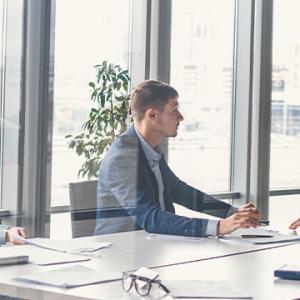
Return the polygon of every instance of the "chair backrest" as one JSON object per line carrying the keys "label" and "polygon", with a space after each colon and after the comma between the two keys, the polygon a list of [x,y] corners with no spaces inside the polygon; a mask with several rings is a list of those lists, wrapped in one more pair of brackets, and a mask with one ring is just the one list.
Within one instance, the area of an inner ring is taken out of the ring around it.
{"label": "chair backrest", "polygon": [[69,184],[70,205],[71,209],[72,235],[73,238],[84,236],[88,236],[93,235],[94,230],[96,221],[97,201],[97,180],[88,180],[90,181],[74,182]]}

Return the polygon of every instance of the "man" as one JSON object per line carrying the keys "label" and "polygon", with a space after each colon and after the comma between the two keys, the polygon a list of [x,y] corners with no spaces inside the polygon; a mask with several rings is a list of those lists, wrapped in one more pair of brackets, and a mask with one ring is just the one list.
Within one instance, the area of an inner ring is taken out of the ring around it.
{"label": "man", "polygon": [[[176,177],[165,161],[160,145],[163,138],[176,136],[179,125],[183,118],[178,109],[178,93],[174,88],[164,83],[152,80],[141,82],[134,91],[131,98],[131,108],[134,124],[112,144],[100,166],[97,193],[97,216],[95,234],[99,234],[142,229],[148,232],[155,233],[189,236],[214,236],[229,233],[239,228],[256,227],[259,221],[259,212],[251,203],[237,209],[226,203],[218,200],[188,185]],[[194,210],[223,218],[221,221],[196,218],[190,218],[176,215],[173,202]]]}
{"label": "man", "polygon": [[20,236],[24,238],[26,238],[26,231],[24,228],[20,227],[14,227],[10,228],[9,226],[5,225],[0,225],[0,245],[3,244],[5,244],[7,242],[11,242],[14,244],[24,244],[23,242],[17,239],[16,240],[16,236]]}

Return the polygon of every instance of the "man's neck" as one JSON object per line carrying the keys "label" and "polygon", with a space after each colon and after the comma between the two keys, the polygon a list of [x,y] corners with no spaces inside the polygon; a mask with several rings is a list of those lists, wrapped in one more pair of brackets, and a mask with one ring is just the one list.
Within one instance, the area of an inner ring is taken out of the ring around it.
{"label": "man's neck", "polygon": [[140,123],[135,123],[134,126],[135,128],[144,139],[153,149],[157,147],[160,143],[162,139],[162,138],[157,132],[152,129],[147,128],[147,127]]}

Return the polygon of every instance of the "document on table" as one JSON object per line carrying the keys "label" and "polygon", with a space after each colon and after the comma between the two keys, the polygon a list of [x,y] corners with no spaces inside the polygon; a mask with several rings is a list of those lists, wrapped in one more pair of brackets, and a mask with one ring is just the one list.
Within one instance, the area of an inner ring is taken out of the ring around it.
{"label": "document on table", "polygon": [[178,280],[174,281],[161,281],[170,291],[170,295],[175,299],[179,298],[194,299],[200,299],[204,298],[211,299],[254,299],[249,294],[242,290],[235,287],[234,284],[226,281],[211,281],[189,280]]}
{"label": "document on table", "polygon": [[256,228],[242,228],[222,237],[223,239],[227,239],[255,244],[262,244],[260,245],[266,244],[290,242],[295,242],[300,241],[300,236],[290,235],[286,234],[282,234],[277,231],[272,230],[268,229]]}
{"label": "document on table", "polygon": [[92,269],[82,265],[75,265],[66,268],[62,268],[54,270],[38,272],[30,274],[18,276],[12,279],[15,280],[30,283],[57,287],[64,288],[71,288],[99,283],[109,282],[119,280],[122,278],[122,274],[115,272],[103,272]]}
{"label": "document on table", "polygon": [[104,248],[110,247],[113,244],[109,242],[84,241],[76,239],[70,240],[55,240],[44,238],[35,238],[33,239],[24,239],[24,242],[27,244],[38,247],[59,252],[74,254],[78,254],[82,255],[93,256],[92,254],[98,254],[99,255],[98,251]]}
{"label": "document on table", "polygon": [[22,245],[18,246],[0,247],[0,256],[15,255],[15,256],[20,255],[25,255],[29,256],[29,263],[43,266],[48,265],[67,263],[75,262],[84,261],[90,260],[90,258],[85,256],[69,254],[46,249],[39,248],[31,245]]}
{"label": "document on table", "polygon": [[0,266],[5,265],[11,265],[24,264],[28,262],[29,261],[29,257],[25,255],[11,256],[13,255],[3,256],[1,254],[0,259]]}

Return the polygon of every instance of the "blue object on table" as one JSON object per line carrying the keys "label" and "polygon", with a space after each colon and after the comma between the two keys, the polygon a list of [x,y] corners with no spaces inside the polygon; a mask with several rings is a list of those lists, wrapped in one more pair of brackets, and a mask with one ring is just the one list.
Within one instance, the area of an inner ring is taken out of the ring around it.
{"label": "blue object on table", "polygon": [[279,268],[274,271],[274,276],[279,277],[283,279],[298,280],[300,280],[300,266],[294,265],[290,265],[286,264]]}

